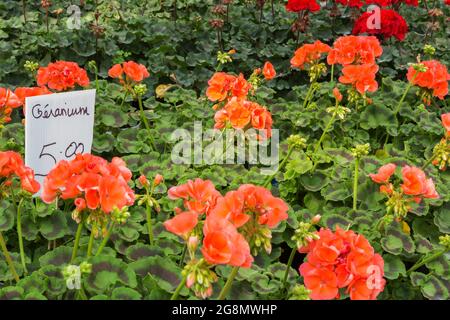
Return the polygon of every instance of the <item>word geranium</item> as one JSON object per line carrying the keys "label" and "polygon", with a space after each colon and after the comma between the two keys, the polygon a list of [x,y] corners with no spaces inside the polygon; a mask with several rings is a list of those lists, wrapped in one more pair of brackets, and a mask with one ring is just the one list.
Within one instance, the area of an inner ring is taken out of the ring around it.
{"label": "word geranium", "polygon": [[401,170],[403,182],[400,186],[400,188],[395,188],[394,186],[390,181],[391,177],[395,172],[396,168],[395,164],[389,163],[379,168],[378,172],[375,174],[369,174],[370,178],[375,182],[381,185],[379,190],[388,197],[388,201],[386,203],[388,215],[393,215],[399,222],[403,219],[411,209],[412,203],[420,203],[423,198],[435,199],[440,197],[439,196],[435,189],[435,186],[431,178],[427,178],[422,169],[412,166],[405,165]]}
{"label": "word geranium", "polygon": [[58,91],[62,91],[73,88],[77,85],[84,87],[88,87],[90,82],[86,70],[80,68],[78,64],[74,62],[64,61],[57,61],[53,63],[51,63],[46,67],[40,67],[37,72],[37,82],[38,86],[46,86],[51,89]]}
{"label": "word geranium", "polygon": [[355,22],[352,32],[352,34],[356,35],[360,34],[365,33],[372,35],[381,35],[385,40],[393,36],[400,40],[400,41],[404,40],[405,36],[408,31],[408,26],[405,19],[399,14],[393,10],[387,10],[383,9],[379,11],[381,20],[380,24],[380,28],[369,27],[370,25],[369,21],[374,13],[370,12],[366,12],[361,15]]}
{"label": "word geranium", "polygon": [[333,299],[341,297],[340,289],[347,288],[343,293],[349,294],[351,300],[374,300],[383,289],[385,285],[384,274],[384,263],[383,259],[380,255],[375,253],[373,248],[365,237],[350,230],[346,231],[337,226],[335,232],[323,228],[316,234],[318,239],[311,241],[307,246],[299,248],[300,253],[307,253],[306,259],[307,261],[300,266],[299,270],[304,279],[305,286],[311,291],[310,297],[315,300]]}
{"label": "word geranium", "polygon": [[[223,197],[209,180],[195,179],[194,181],[190,180],[185,184],[169,189],[168,194],[171,199],[182,199],[186,211],[176,208],[177,215],[163,223],[167,230],[181,236],[186,242],[190,257],[190,262],[185,266],[183,273],[187,287],[192,288],[198,297],[206,298],[212,294],[212,283],[217,280],[217,276],[210,268],[214,265],[227,265],[246,268],[250,267],[253,261],[252,252],[255,256],[262,246],[268,253],[272,250],[270,242],[271,236],[270,228],[276,227],[279,223],[287,218],[288,206],[280,199],[273,196],[267,189],[249,184],[240,186],[238,190],[229,192]],[[203,238],[201,251],[203,258],[199,260],[196,256],[196,249]]]}

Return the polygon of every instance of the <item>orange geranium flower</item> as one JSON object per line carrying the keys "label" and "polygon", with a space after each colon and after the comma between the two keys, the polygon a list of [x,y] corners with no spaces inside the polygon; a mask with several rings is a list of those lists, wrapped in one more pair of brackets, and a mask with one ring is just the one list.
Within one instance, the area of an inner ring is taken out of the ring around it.
{"label": "orange geranium flower", "polygon": [[447,71],[446,66],[435,60],[434,60],[420,62],[425,66],[427,70],[423,72],[416,71],[412,65],[408,70],[407,78],[412,84],[431,91],[432,95],[442,100],[448,93],[448,82],[450,79],[450,75]]}
{"label": "orange geranium flower", "polygon": [[236,77],[228,74],[224,72],[216,72],[211,78],[208,82],[208,87],[206,93],[209,100],[214,101],[222,101],[227,98],[235,80],[236,80]]}
{"label": "orange geranium flower", "polygon": [[198,214],[209,214],[216,204],[217,199],[221,196],[219,192],[215,189],[214,184],[209,180],[203,180],[199,178],[193,180],[189,180],[184,184],[170,188],[168,192],[169,199],[184,199],[184,205],[187,209],[187,210],[196,212]]}
{"label": "orange geranium flower", "polygon": [[84,87],[87,87],[89,84],[89,79],[86,70],[79,67],[77,63],[73,62],[63,61],[58,61],[49,64],[47,67],[39,67],[37,74],[37,84],[41,87],[46,85],[49,88],[54,90],[61,91],[74,88],[77,85]]}
{"label": "orange geranium flower", "polygon": [[41,86],[43,87],[20,87],[16,88],[14,93],[21,102],[24,106],[25,104],[25,98],[30,97],[51,94],[52,92],[48,90],[49,89],[45,86]]}
{"label": "orange geranium flower", "polygon": [[203,242],[202,253],[206,261],[211,264],[225,264],[247,268],[251,267],[253,260],[253,258],[250,253],[250,248],[248,243],[243,236],[239,233],[234,225],[226,219],[213,215],[209,215],[206,220],[203,228],[204,238]]}
{"label": "orange geranium flower", "polygon": [[235,191],[229,191],[225,196],[218,199],[217,204],[213,210],[211,211],[211,215],[217,216],[221,218],[224,218],[230,221],[238,228],[244,225],[250,218],[250,216],[244,212],[244,196],[241,192]]}
{"label": "orange geranium flower", "polygon": [[356,36],[351,35],[339,37],[334,43],[333,47],[330,51],[327,58],[328,64],[340,64],[344,66],[352,64],[375,64],[375,59],[383,54],[382,48],[377,38],[373,36]]}
{"label": "orange geranium flower", "polygon": [[275,69],[272,64],[268,61],[264,63],[263,70],[263,74],[266,80],[271,80],[276,76],[276,72]]}
{"label": "orange geranium flower", "polygon": [[181,212],[171,219],[164,222],[164,225],[167,230],[175,234],[184,238],[187,238],[187,235],[194,229],[198,222],[198,214],[193,211],[188,211],[184,212]]}
{"label": "orange geranium flower", "polygon": [[22,189],[33,194],[39,191],[40,187],[39,183],[35,180],[34,171],[30,168],[24,165],[23,160],[20,154],[16,152],[12,151],[5,151],[0,153],[0,178],[7,178],[3,183],[9,184],[13,175],[17,176],[20,180]]}
{"label": "orange geranium flower", "polygon": [[304,69],[305,65],[314,63],[320,59],[323,53],[328,53],[331,49],[329,46],[323,43],[319,39],[312,44],[306,44],[302,46],[295,51],[294,56],[290,61],[292,66],[297,68]]}
{"label": "orange geranium flower", "polygon": [[121,209],[125,206],[129,206],[133,204],[135,198],[133,190],[127,185],[131,178],[131,171],[125,165],[124,161],[120,158],[114,157],[110,163],[104,159],[90,154],[77,154],[74,159],[70,161],[62,160],[51,170],[45,178],[43,190],[41,197],[45,203],[52,203],[58,195],[63,199],[74,199],[79,203],[84,205],[75,205],[79,208],[86,207],[92,210],[101,209],[104,213],[109,213],[115,208]]}
{"label": "orange geranium flower", "polygon": [[137,83],[149,77],[150,75],[147,69],[144,65],[137,63],[133,61],[128,61],[121,64],[115,64],[108,70],[108,74],[111,78],[115,78],[120,79],[121,82],[124,81],[122,77],[125,73],[126,77],[125,81],[132,81]]}
{"label": "orange geranium flower", "polygon": [[450,135],[450,113],[445,113],[447,114],[442,114],[441,117],[442,123],[444,128],[445,128],[447,136],[448,135]]}
{"label": "orange geranium flower", "polygon": [[375,253],[373,248],[364,236],[357,234],[350,230],[346,231],[337,226],[335,232],[323,228],[317,232],[318,239],[312,241],[305,247],[299,248],[300,252],[307,253],[307,261],[301,265],[299,270],[304,279],[305,286],[312,291],[310,297],[313,299],[333,299],[339,297],[339,288],[346,288],[350,295],[350,299],[376,299],[377,295],[384,290],[385,280],[383,279],[384,271],[384,262],[381,256]]}
{"label": "orange geranium flower", "polygon": [[0,87],[0,125],[3,124],[7,123],[11,121],[11,114],[13,109],[18,107],[22,105],[21,101],[11,90],[3,88]]}
{"label": "orange geranium flower", "polygon": [[376,174],[369,174],[369,177],[375,182],[381,184],[388,183],[391,176],[392,176],[396,169],[396,165],[392,163],[389,163],[379,168],[378,173]]}
{"label": "orange geranium flower", "polygon": [[433,181],[430,177],[428,180],[425,174],[421,169],[416,167],[407,165],[402,168],[403,185],[402,183],[401,188],[405,194],[415,196],[422,196],[425,198],[439,198],[439,196],[435,189]]}
{"label": "orange geranium flower", "polygon": [[378,71],[378,66],[373,64],[364,64],[362,65],[349,65],[345,66],[342,70],[343,75],[339,77],[339,81],[344,84],[350,84],[363,96],[367,91],[372,92],[376,91],[378,87],[378,83],[375,79],[376,72]]}

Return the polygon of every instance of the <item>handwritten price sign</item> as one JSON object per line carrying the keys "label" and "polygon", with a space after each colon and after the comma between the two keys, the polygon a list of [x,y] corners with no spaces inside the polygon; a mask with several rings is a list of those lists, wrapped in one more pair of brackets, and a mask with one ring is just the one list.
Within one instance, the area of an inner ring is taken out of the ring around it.
{"label": "handwritten price sign", "polygon": [[92,144],[95,106],[95,90],[85,90],[64,93],[60,93],[26,98],[25,105],[25,163],[35,171],[36,179],[42,184],[44,178],[59,160],[70,160],[78,153],[90,153]]}

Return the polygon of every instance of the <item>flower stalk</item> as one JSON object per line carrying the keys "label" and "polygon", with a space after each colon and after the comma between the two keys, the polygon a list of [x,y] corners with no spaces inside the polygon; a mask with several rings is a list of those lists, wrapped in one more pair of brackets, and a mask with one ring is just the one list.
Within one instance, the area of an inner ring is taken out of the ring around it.
{"label": "flower stalk", "polygon": [[218,300],[224,300],[228,294],[231,288],[233,281],[237,274],[240,268],[241,267],[235,267],[233,268],[223,288],[218,297]]}
{"label": "flower stalk", "polygon": [[3,254],[13,276],[16,282],[19,282],[20,279],[18,274],[15,268],[12,260],[8,250],[6,246],[6,243],[3,236],[2,232],[0,230],[0,245],[2,249]]}

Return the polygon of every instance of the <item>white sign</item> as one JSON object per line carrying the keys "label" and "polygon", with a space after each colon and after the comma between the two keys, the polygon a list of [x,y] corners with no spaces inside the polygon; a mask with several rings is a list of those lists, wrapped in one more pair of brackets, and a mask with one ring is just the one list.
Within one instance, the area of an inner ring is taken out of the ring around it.
{"label": "white sign", "polygon": [[26,98],[25,103],[25,163],[34,170],[37,181],[42,185],[44,178],[57,162],[64,160],[69,160],[79,153],[90,153],[93,139],[94,114],[95,110],[95,90],[84,90],[30,97]]}

